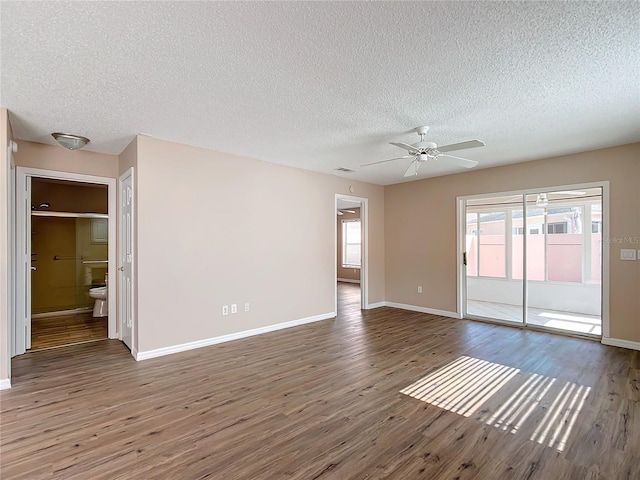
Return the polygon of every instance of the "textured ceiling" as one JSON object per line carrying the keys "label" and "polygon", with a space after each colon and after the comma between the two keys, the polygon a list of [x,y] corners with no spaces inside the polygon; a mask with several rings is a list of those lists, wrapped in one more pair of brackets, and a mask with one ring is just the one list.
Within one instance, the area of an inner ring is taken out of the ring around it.
{"label": "textured ceiling", "polygon": [[[4,2],[0,3],[1,26],[1,105],[9,109],[17,138],[53,144],[50,132],[63,131],[90,137],[89,150],[118,155],[136,133],[330,174],[338,167],[352,168],[358,172],[338,175],[379,184],[399,183],[409,163],[406,159],[365,168],[359,165],[405,154],[389,141],[415,142],[419,138],[409,130],[424,124],[432,126],[427,139],[442,145],[476,138],[485,141],[486,147],[461,151],[457,155],[480,161],[479,168],[640,141],[640,2],[632,2],[58,2]],[[465,170],[439,161],[422,166],[418,179]]]}

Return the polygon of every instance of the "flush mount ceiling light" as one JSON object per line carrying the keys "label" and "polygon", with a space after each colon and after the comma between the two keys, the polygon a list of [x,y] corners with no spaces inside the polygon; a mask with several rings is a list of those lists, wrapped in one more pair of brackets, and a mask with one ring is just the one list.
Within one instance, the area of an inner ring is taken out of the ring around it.
{"label": "flush mount ceiling light", "polygon": [[90,142],[88,138],[76,135],[57,132],[52,133],[52,135],[55,140],[62,146],[68,149],[73,150],[80,149]]}
{"label": "flush mount ceiling light", "polygon": [[549,203],[548,198],[546,193],[542,193],[537,195],[536,206],[539,207],[546,207]]}

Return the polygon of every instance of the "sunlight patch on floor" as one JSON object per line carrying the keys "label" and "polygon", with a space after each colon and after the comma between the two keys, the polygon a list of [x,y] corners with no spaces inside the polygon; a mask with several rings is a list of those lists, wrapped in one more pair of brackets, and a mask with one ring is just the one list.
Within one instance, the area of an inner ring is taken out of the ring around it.
{"label": "sunlight patch on floor", "polygon": [[401,393],[467,417],[471,415],[489,398],[518,373],[518,369],[474,358],[463,356],[450,364],[422,378],[413,384],[403,389]]}
{"label": "sunlight patch on floor", "polygon": [[516,434],[521,431],[526,421],[530,419],[533,424],[528,427],[534,431],[529,440],[563,451],[565,447],[571,431],[592,388],[570,382],[562,382],[557,379],[539,374],[522,372],[519,369],[466,356],[462,356],[453,362],[433,372],[399,392],[446,410],[468,417],[478,410],[503,387],[509,382],[514,391],[496,408],[488,408],[478,417],[480,421],[506,432]]}

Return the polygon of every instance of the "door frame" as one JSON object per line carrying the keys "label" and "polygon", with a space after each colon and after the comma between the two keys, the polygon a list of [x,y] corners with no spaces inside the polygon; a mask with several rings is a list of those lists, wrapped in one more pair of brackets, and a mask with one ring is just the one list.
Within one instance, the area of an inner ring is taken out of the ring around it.
{"label": "door frame", "polygon": [[[610,337],[610,308],[609,304],[610,280],[610,245],[605,239],[610,237],[610,213],[609,180],[583,183],[548,186],[518,190],[494,192],[456,197],[456,224],[457,228],[456,255],[457,299],[457,312],[464,318],[470,318],[466,311],[466,274],[463,262],[463,254],[466,248],[465,237],[466,228],[465,205],[467,200],[496,196],[527,195],[553,192],[559,190],[575,190],[593,188],[602,188],[602,246],[601,305],[602,343],[605,339]],[[523,281],[524,286],[523,291],[524,304],[526,308],[528,284],[525,270]],[[495,323],[517,326],[512,322],[500,321],[498,318]]]}
{"label": "door frame", "polygon": [[333,257],[334,261],[334,311],[337,315],[338,309],[338,302],[337,281],[338,277],[337,260],[338,249],[337,240],[337,221],[336,214],[339,199],[360,203],[360,215],[362,239],[362,254],[360,274],[361,304],[361,309],[369,309],[368,274],[369,270],[368,265],[368,203],[368,198],[342,194],[335,194],[332,216],[334,220],[333,241],[334,239],[334,253]]}
{"label": "door frame", "polygon": [[[15,315],[10,319],[14,334],[11,339],[12,346],[11,351],[13,356],[25,353],[27,344],[26,327],[30,320],[31,306],[26,303],[30,293],[31,284],[29,280],[31,263],[30,259],[31,247],[28,241],[28,234],[30,230],[31,204],[30,192],[27,191],[27,179],[36,178],[41,178],[107,185],[108,191],[108,273],[111,278],[116,278],[116,222],[115,215],[117,202],[116,179],[114,178],[48,170],[26,167],[16,167],[16,209],[15,213],[16,221],[14,253],[16,260],[14,276],[16,280],[15,297]],[[108,307],[110,312],[116,312],[109,315],[108,324],[108,338],[117,338],[117,288],[115,293],[108,296]],[[21,246],[25,246],[25,251],[21,251]]]}

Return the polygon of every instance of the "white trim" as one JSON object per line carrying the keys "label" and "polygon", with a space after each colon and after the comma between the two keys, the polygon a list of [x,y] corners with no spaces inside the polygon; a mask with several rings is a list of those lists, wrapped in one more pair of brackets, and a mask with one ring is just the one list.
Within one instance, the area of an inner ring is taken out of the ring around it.
{"label": "white trim", "polygon": [[[108,256],[108,275],[114,279],[116,270],[116,218],[117,194],[115,178],[49,170],[25,167],[16,167],[16,193],[18,200],[16,204],[17,229],[16,234],[16,258],[22,259],[16,266],[16,289],[15,294],[16,314],[9,322],[15,322],[12,352],[17,355],[25,353],[27,341],[24,334],[24,325],[17,326],[17,322],[26,321],[25,306],[25,299],[27,294],[26,285],[26,267],[30,265],[30,259],[17,249],[26,244],[25,234],[29,234],[27,229],[30,224],[30,194],[24,186],[31,177],[54,179],[106,185],[108,190],[109,233]],[[109,338],[117,338],[117,322],[116,315],[110,315],[108,322],[108,332]],[[109,295],[108,302],[108,307],[111,312],[116,312],[117,295]],[[31,319],[30,311],[27,318]]]}
{"label": "white trim", "polygon": [[337,281],[340,282],[350,283],[359,284],[361,283],[360,280],[350,279],[341,278],[337,278]]}
{"label": "white trim", "polygon": [[372,303],[368,304],[367,310],[384,307],[388,305],[387,304],[385,301],[380,302]]}
{"label": "white trim", "polygon": [[32,319],[43,318],[55,317],[60,316],[66,316],[90,312],[94,309],[91,307],[84,307],[86,308],[81,308],[66,310],[47,312],[30,315]]}
{"label": "white trim", "polygon": [[466,267],[464,264],[464,254],[466,251],[466,220],[465,215],[466,211],[464,199],[458,197],[456,204],[457,241],[456,242],[457,247],[455,260],[456,264],[456,278],[457,310],[463,318],[466,314],[466,298],[467,294],[466,281]]}
{"label": "white trim", "polygon": [[346,200],[351,202],[360,203],[360,217],[362,233],[362,253],[360,273],[361,295],[361,309],[369,309],[369,302],[368,279],[369,269],[368,254],[369,250],[368,205],[368,198],[341,194],[336,193],[331,214],[334,219],[333,239],[334,245],[334,253],[333,257],[334,269],[334,311],[338,311],[338,294],[337,290],[338,268],[337,264],[338,262],[337,253],[338,249],[337,240],[337,228],[336,213],[339,199]]}
{"label": "white trim", "polygon": [[632,341],[607,337],[602,337],[601,343],[605,345],[618,347],[640,351],[640,342],[636,342]]}
{"label": "white trim", "polygon": [[1,380],[0,381],[0,390],[10,389],[11,387],[11,383],[10,379],[3,379]]}
{"label": "white trim", "polygon": [[395,308],[412,311],[446,317],[458,319],[462,319],[462,315],[456,312],[453,312],[412,305],[398,303],[392,302],[384,302],[385,306]]}
{"label": "white trim", "polygon": [[206,339],[196,341],[152,350],[139,352],[136,350],[132,350],[132,354],[137,361],[149,359],[199,348],[235,340],[292,327],[333,318],[336,316],[335,312],[331,312],[282,323],[267,326]]}
{"label": "white trim", "polygon": [[602,240],[601,248],[602,266],[601,275],[602,289],[601,293],[602,311],[601,311],[603,339],[610,337],[610,264],[611,260],[610,255],[610,243],[603,240],[610,238],[610,198],[609,181],[601,181],[602,195],[602,229],[601,236]]}

